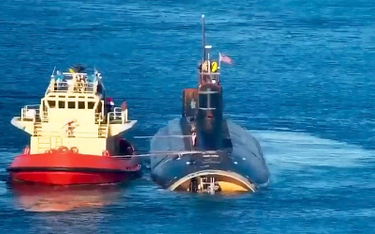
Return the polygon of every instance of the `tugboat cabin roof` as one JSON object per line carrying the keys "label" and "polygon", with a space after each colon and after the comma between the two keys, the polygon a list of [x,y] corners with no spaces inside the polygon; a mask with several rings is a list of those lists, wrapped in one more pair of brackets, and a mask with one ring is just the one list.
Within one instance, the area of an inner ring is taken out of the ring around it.
{"label": "tugboat cabin roof", "polygon": [[86,73],[70,73],[66,72],[62,73],[57,71],[55,74],[51,75],[51,80],[45,94],[46,97],[57,97],[66,98],[66,94],[73,98],[91,98],[95,98],[95,96],[104,96],[104,92],[105,92],[100,73],[96,72],[90,76]]}

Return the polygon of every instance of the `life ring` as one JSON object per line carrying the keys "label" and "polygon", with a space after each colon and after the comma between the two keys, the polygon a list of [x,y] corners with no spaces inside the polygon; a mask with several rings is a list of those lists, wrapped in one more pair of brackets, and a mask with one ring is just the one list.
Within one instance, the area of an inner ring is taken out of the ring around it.
{"label": "life ring", "polygon": [[23,155],[27,155],[30,154],[30,150],[29,146],[26,146],[23,151]]}
{"label": "life ring", "polygon": [[58,150],[54,148],[52,148],[50,149],[51,153],[56,153]]}
{"label": "life ring", "polygon": [[58,149],[58,151],[65,152],[69,151],[68,147],[64,146],[60,146]]}
{"label": "life ring", "polygon": [[71,147],[70,151],[74,153],[78,153],[79,151],[77,147]]}
{"label": "life ring", "polygon": [[108,150],[104,150],[102,154],[103,156],[108,157],[111,155],[109,153]]}

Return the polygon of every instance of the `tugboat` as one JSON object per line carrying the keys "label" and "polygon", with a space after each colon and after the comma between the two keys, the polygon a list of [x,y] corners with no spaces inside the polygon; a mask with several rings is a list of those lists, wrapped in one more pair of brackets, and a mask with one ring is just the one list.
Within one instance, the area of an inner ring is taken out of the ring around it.
{"label": "tugboat", "polygon": [[186,191],[196,193],[241,192],[254,192],[269,182],[269,172],[259,143],[250,133],[227,119],[223,115],[223,90],[220,71],[221,62],[232,63],[231,58],[219,53],[219,62],[211,60],[210,55],[211,46],[205,44],[205,27],[203,15],[202,32],[202,59],[198,69],[198,81],[197,88],[184,89],[182,97],[183,102],[182,109],[182,117],[169,122],[167,126],[161,129],[152,137],[150,146],[151,162],[151,175],[154,181],[164,188],[174,191]]}
{"label": "tugboat", "polygon": [[135,127],[137,120],[128,120],[128,110],[126,102],[122,103],[121,107],[115,107],[113,102],[106,96],[101,74],[95,69],[91,74],[87,74],[85,66],[77,65],[67,72],[53,71],[49,85],[39,104],[24,106],[21,110],[21,114],[11,120],[12,125],[30,134],[30,146],[26,146],[22,154],[15,157],[13,161],[7,169],[10,176],[10,182],[29,182],[54,185],[91,184],[104,184],[121,182],[140,176],[140,165],[139,158],[135,157],[134,146],[120,135]]}

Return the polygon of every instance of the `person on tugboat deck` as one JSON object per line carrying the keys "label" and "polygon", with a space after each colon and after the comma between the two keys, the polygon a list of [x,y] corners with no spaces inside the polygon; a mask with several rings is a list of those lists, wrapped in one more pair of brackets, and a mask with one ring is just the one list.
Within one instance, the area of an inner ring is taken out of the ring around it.
{"label": "person on tugboat deck", "polygon": [[85,72],[85,68],[84,66],[80,64],[77,64],[75,65],[69,69],[69,72],[72,73],[83,73]]}
{"label": "person on tugboat deck", "polygon": [[113,98],[109,97],[105,99],[105,115],[106,117],[109,112],[113,112],[114,110],[114,105],[115,105],[113,101]]}

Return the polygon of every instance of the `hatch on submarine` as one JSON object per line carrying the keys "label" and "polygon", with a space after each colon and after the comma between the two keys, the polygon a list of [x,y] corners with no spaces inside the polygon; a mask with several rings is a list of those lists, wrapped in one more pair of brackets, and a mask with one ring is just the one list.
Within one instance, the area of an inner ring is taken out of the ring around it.
{"label": "hatch on submarine", "polygon": [[182,93],[182,117],[170,121],[167,125],[159,130],[151,139],[150,150],[151,177],[158,184],[164,188],[175,191],[185,191],[197,193],[240,192],[254,192],[269,182],[269,172],[259,142],[247,131],[223,116],[223,90],[220,71],[222,62],[231,63],[231,59],[219,53],[219,60],[211,60],[210,53],[212,46],[206,45],[205,30],[205,19],[202,15],[202,57],[198,69],[197,87],[184,89]]}

